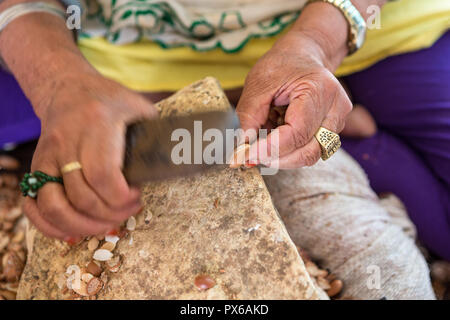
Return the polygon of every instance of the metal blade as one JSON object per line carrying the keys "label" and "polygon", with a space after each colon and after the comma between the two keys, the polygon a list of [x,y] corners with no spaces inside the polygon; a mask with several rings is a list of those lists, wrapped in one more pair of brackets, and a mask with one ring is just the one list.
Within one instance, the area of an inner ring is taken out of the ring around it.
{"label": "metal blade", "polygon": [[[161,119],[142,120],[128,126],[126,136],[126,148],[123,172],[125,177],[130,185],[139,185],[144,182],[167,179],[194,174],[218,166],[205,163],[202,156],[206,146],[210,145],[212,141],[203,141],[203,134],[209,129],[214,129],[215,135],[220,133],[223,138],[220,150],[214,154],[216,159],[221,159],[221,163],[225,164],[229,156],[228,152],[236,145],[234,130],[239,128],[239,120],[233,109],[226,112],[212,112],[198,113],[183,117],[173,117]],[[184,159],[190,158],[189,163],[178,163],[180,153]],[[180,145],[174,152],[174,147],[182,142],[185,147],[182,152],[178,152]],[[183,140],[190,135],[190,143]],[[184,152],[191,153],[189,157]]]}

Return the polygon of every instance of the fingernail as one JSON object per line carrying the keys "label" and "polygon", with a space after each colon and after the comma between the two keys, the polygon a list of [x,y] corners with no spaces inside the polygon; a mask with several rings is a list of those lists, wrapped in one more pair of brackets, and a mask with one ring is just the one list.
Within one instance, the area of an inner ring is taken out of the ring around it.
{"label": "fingernail", "polygon": [[255,160],[253,161],[249,161],[245,163],[245,167],[248,168],[252,168],[258,165],[259,163]]}
{"label": "fingernail", "polygon": [[107,235],[112,236],[117,236],[119,234],[119,230],[118,229],[114,229],[112,230],[108,232],[107,231]]}
{"label": "fingernail", "polygon": [[67,243],[72,246],[73,244],[74,246],[77,242],[78,241],[74,238],[69,236],[67,237],[66,238],[65,236],[64,241]]}

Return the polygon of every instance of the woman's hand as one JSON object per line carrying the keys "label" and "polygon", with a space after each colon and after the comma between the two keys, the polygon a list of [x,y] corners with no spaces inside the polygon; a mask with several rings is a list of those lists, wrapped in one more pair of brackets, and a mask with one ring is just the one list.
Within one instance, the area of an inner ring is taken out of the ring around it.
{"label": "woman's hand", "polygon": [[[285,124],[280,126],[265,138],[258,139],[251,147],[249,153],[249,164],[261,163],[268,166],[288,169],[311,165],[317,161],[321,154],[320,145],[313,136],[320,126],[338,133],[343,129],[346,116],[351,111],[352,105],[344,90],[332,73],[339,65],[348,53],[347,43],[349,28],[348,23],[340,10],[330,3],[318,1],[310,3],[303,8],[301,14],[288,33],[277,42],[255,65],[247,77],[243,92],[237,108],[243,130],[271,127],[268,118],[271,106],[288,106],[284,120]],[[356,9],[367,19],[367,8],[371,5],[382,6],[387,0],[353,0]],[[249,134],[250,139],[255,137]]]}
{"label": "woman's hand", "polygon": [[[19,83],[41,121],[42,131],[32,164],[32,171],[39,170],[53,176],[60,176],[61,167],[76,160],[82,164],[82,169],[63,174],[64,186],[57,183],[47,183],[38,191],[37,200],[27,198],[24,204],[24,211],[33,223],[46,235],[69,241],[75,241],[84,235],[103,234],[113,230],[126,218],[138,212],[140,208],[140,197],[139,190],[129,187],[121,172],[123,158],[126,123],[138,118],[156,116],[156,110],[145,98],[102,76],[86,61],[74,41],[72,31],[65,26],[65,21],[56,16],[43,13],[23,16],[11,22],[0,34],[0,55]],[[5,8],[29,0],[7,0],[0,3],[0,11]],[[60,6],[65,9],[57,0],[44,0]]]}
{"label": "woman's hand", "polygon": [[[264,165],[283,169],[296,168],[304,166],[310,166],[317,162],[321,154],[321,148],[314,135],[321,125],[337,134],[343,129],[346,115],[352,110],[352,105],[345,91],[337,80],[327,67],[329,64],[322,48],[311,35],[300,31],[291,31],[278,41],[271,50],[264,55],[255,65],[247,77],[242,95],[237,107],[243,130],[271,127],[268,121],[269,109],[274,106],[288,106],[285,116],[285,124],[278,127],[265,138],[258,139],[250,148],[249,157],[250,163],[260,163]],[[278,148],[278,158],[273,148]]]}
{"label": "woman's hand", "polygon": [[121,171],[124,154],[124,143],[126,123],[138,118],[157,116],[157,111],[145,98],[94,72],[72,76],[65,75],[63,79],[52,80],[48,86],[42,84],[39,98],[32,102],[41,119],[42,131],[32,163],[32,171],[39,170],[53,176],[61,176],[60,169],[67,163],[78,161],[82,164],[82,169],[63,174],[64,187],[57,183],[48,183],[39,189],[37,200],[26,198],[25,211],[32,222],[46,235],[69,241],[75,241],[83,236],[107,233],[115,228],[128,217],[137,213],[141,207],[139,190],[128,186]]}

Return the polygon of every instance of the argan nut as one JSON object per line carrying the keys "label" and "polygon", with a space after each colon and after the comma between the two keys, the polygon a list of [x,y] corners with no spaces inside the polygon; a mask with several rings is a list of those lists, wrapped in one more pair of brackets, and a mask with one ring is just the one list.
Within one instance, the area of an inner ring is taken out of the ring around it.
{"label": "argan nut", "polygon": [[18,231],[13,237],[11,240],[11,242],[16,243],[20,243],[24,240],[25,236],[25,235],[23,231]]}
{"label": "argan nut", "polygon": [[92,251],[96,250],[99,244],[99,240],[95,237],[92,237],[88,242],[88,250],[90,251]]}
{"label": "argan nut", "polygon": [[87,287],[87,294],[90,296],[96,295],[102,288],[103,287],[103,283],[102,282],[99,278],[95,277],[88,282]]}
{"label": "argan nut", "polygon": [[280,117],[282,116],[278,117],[277,122],[276,121],[277,126],[281,126],[285,124],[285,120],[284,117]]}
{"label": "argan nut", "polygon": [[5,277],[7,281],[12,282],[18,281],[23,270],[24,266],[23,262],[22,262],[15,252],[10,251],[6,253],[3,257],[2,261],[3,269],[3,274]]}
{"label": "argan nut", "polygon": [[104,240],[106,241],[104,242],[110,242],[114,244],[116,244],[120,239],[120,237],[116,235],[106,235]]}
{"label": "argan nut", "polygon": [[114,273],[118,272],[120,268],[121,264],[121,260],[120,256],[116,256],[110,259],[110,260],[106,262],[106,267],[107,265],[108,270]]}
{"label": "argan nut", "polygon": [[[110,252],[112,252],[113,251],[115,247],[115,243],[110,242],[106,242],[99,248],[102,250],[106,250]],[[100,261],[104,261],[106,260],[102,260]]]}
{"label": "argan nut", "polygon": [[229,167],[232,168],[238,168],[242,165],[244,165],[248,157],[250,146],[249,144],[242,144],[237,147],[232,156],[229,162]]}
{"label": "argan nut", "polygon": [[96,277],[100,276],[103,270],[102,269],[96,262],[92,261],[87,265],[87,271]]}
{"label": "argan nut", "polygon": [[17,293],[19,284],[18,282],[13,282],[15,283],[6,283],[4,287],[5,289],[15,293]]}
{"label": "argan nut", "polygon": [[59,289],[61,290],[66,287],[67,280],[65,275],[62,273],[61,273],[56,277],[55,282]]}
{"label": "argan nut", "polygon": [[270,108],[268,118],[273,124],[276,124],[277,120],[279,116],[278,112],[275,112],[277,111],[273,108]]}
{"label": "argan nut", "polygon": [[149,224],[153,216],[152,211],[150,209],[146,209],[145,211],[145,215],[144,222],[145,224]]}
{"label": "argan nut", "polygon": [[15,207],[11,209],[10,209],[5,216],[5,220],[12,222],[18,219],[22,214],[22,209],[19,207]]}
{"label": "argan nut", "polygon": [[94,252],[93,258],[98,261],[106,261],[112,258],[113,254],[112,255],[111,251],[104,249],[99,249]]}
{"label": "argan nut", "polygon": [[310,261],[306,261],[305,264],[306,269],[310,275],[310,276],[317,277],[325,277],[328,275],[328,271],[320,269],[314,263]]}
{"label": "argan nut", "polygon": [[316,280],[319,287],[324,290],[329,290],[331,288],[330,283],[324,278],[320,277],[319,276]]}
{"label": "argan nut", "polygon": [[20,166],[20,162],[15,159],[9,156],[5,155],[0,155],[0,169],[11,170],[17,170]]}
{"label": "argan nut", "polygon": [[13,190],[6,188],[0,188],[0,208],[10,208],[16,205],[16,202],[18,198],[19,194],[18,190]]}
{"label": "argan nut", "polygon": [[83,273],[81,276],[81,280],[86,283],[87,283],[93,278],[95,277],[90,273]]}
{"label": "argan nut", "polygon": [[10,241],[10,240],[7,234],[5,234],[0,231],[0,252],[7,247]]}
{"label": "argan nut", "polygon": [[330,284],[330,289],[326,291],[329,297],[333,297],[340,293],[343,287],[343,283],[341,280],[337,279],[335,280],[333,280]]}
{"label": "argan nut", "polygon": [[25,263],[26,259],[26,253],[25,255],[24,251],[20,250],[14,250],[20,260],[24,263]]}
{"label": "argan nut", "polygon": [[215,286],[216,283],[215,282],[212,278],[207,275],[200,275],[195,278],[194,283],[197,288],[202,291],[205,290],[207,290]]}
{"label": "argan nut", "polygon": [[284,116],[287,110],[288,106],[274,106],[273,108],[280,116]]}
{"label": "argan nut", "polygon": [[8,188],[13,189],[17,188],[18,184],[18,179],[16,175],[12,174],[4,174],[0,176],[0,186],[4,186]]}
{"label": "argan nut", "polygon": [[131,216],[127,221],[126,225],[126,229],[130,231],[131,231],[135,230],[136,226],[136,220],[134,216]]}
{"label": "argan nut", "polygon": [[[73,291],[78,294],[82,296],[88,296],[87,290],[87,286],[85,282],[81,281],[81,279],[74,279],[71,286]],[[77,285],[78,284],[80,285]]]}
{"label": "argan nut", "polygon": [[0,296],[1,296],[7,300],[16,300],[16,293],[6,290],[0,290]]}
{"label": "argan nut", "polygon": [[330,273],[329,272],[328,276],[325,277],[325,279],[329,282],[331,282],[336,279],[336,276],[334,274]]}
{"label": "argan nut", "polygon": [[13,229],[14,225],[14,223],[10,221],[4,221],[2,225],[2,229],[5,231],[11,231]]}

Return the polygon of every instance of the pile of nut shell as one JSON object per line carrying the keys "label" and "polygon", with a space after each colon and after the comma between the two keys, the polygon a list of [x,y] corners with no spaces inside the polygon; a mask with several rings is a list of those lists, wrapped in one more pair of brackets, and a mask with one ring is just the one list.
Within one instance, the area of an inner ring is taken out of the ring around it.
{"label": "pile of nut shell", "polygon": [[302,259],[305,264],[306,269],[315,285],[319,287],[325,291],[330,298],[334,298],[338,297],[342,290],[344,285],[343,281],[337,278],[335,275],[324,269],[319,268],[310,258],[306,251],[297,246],[297,249]]}
{"label": "pile of nut shell", "polygon": [[57,286],[61,289],[64,297],[69,300],[88,300],[96,299],[99,292],[104,289],[111,274],[118,272],[123,260],[123,256],[113,253],[116,245],[120,238],[125,236],[124,232],[118,234],[103,236],[93,236],[75,245],[86,248],[92,255],[92,259],[85,265],[81,266],[74,264],[68,265],[66,271],[57,277],[56,282]]}
{"label": "pile of nut shell", "polygon": [[[72,264],[68,265],[65,272],[60,274],[56,279],[56,283],[66,300],[96,300],[98,294],[107,287],[108,281],[112,274],[119,272],[124,259],[123,255],[121,255],[115,252],[116,247],[121,240],[128,239],[128,244],[132,245],[133,239],[130,233],[135,230],[137,221],[133,215],[126,222],[121,225],[119,229],[107,235],[89,237],[74,245],[84,250],[88,250],[91,256],[91,260],[83,266]],[[150,219],[150,212],[145,212],[146,219]],[[64,250],[61,255],[68,254]],[[72,249],[69,245],[68,250]]]}
{"label": "pile of nut shell", "polygon": [[21,204],[23,199],[18,188],[19,176],[18,170],[21,164],[15,159],[6,155],[0,155],[0,259],[1,263],[0,268],[0,300],[15,300],[19,280],[25,264],[26,257],[25,233],[27,225],[27,220],[22,213]]}

